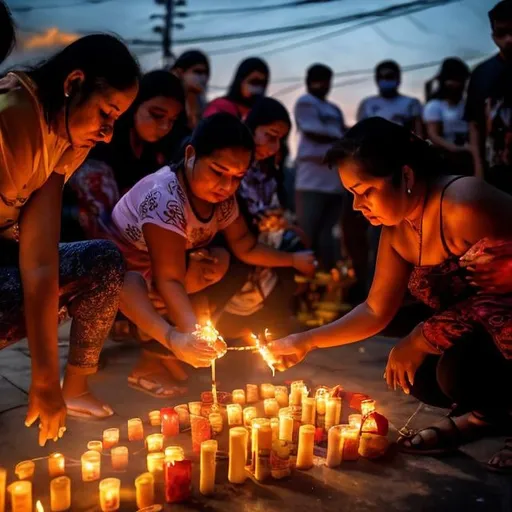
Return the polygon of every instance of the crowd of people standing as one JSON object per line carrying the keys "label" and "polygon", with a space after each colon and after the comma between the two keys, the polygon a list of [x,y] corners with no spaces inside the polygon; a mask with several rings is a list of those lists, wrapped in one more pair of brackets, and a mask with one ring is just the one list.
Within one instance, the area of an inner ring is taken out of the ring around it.
{"label": "crowd of people standing", "polygon": [[[271,349],[284,369],[302,360],[310,350],[355,342],[382,331],[396,314],[407,291],[436,311],[392,350],[386,371],[386,381],[425,402],[444,407],[457,403],[459,414],[404,440],[401,448],[412,453],[443,453],[473,438],[494,433],[512,422],[510,388],[512,274],[508,269],[510,229],[502,217],[512,210],[512,114],[512,0],[503,0],[489,13],[493,38],[500,52],[472,71],[460,58],[447,58],[425,88],[425,104],[400,92],[401,68],[390,59],[375,66],[376,95],[361,100],[355,126],[349,127],[340,107],[328,99],[334,73],[326,64],[315,64],[306,69],[305,90],[290,114],[282,103],[266,95],[272,72],[265,61],[254,56],[239,63],[225,97],[206,101],[211,61],[197,49],[181,54],[171,68],[144,73],[124,43],[113,35],[97,34],[82,37],[39,65],[10,71],[0,79],[0,349],[27,336],[33,365],[27,426],[40,418],[40,443],[63,435],[66,415],[100,420],[113,414],[112,408],[89,392],[87,377],[96,371],[104,339],[129,336],[141,342],[141,356],[128,377],[129,385],[152,396],[170,398],[186,393],[187,373],[179,362],[195,367],[209,366],[223,346],[209,346],[193,334],[197,325],[212,318],[228,337],[241,337],[258,325],[268,325],[278,337]],[[351,313],[326,327],[299,334],[293,312],[294,274],[333,268],[341,257],[351,259],[358,280],[353,297],[360,303]],[[66,314],[72,317],[69,358],[61,388],[57,352],[57,323]],[[7,7],[0,1],[0,57],[4,59],[13,46],[14,31]],[[295,162],[293,191],[287,185],[288,135],[295,124],[300,136]],[[494,469],[512,469],[508,447],[493,463]],[[490,240],[478,254],[488,257],[482,265],[469,257],[483,240]],[[333,235],[339,226],[342,240]]]}

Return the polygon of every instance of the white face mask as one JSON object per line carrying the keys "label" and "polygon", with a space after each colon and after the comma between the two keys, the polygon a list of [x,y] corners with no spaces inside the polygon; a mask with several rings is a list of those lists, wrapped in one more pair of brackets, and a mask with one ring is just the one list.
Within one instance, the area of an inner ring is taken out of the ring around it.
{"label": "white face mask", "polygon": [[189,73],[184,76],[184,80],[187,86],[188,86],[201,91],[202,92],[205,90],[208,82],[208,75],[201,73]]}
{"label": "white face mask", "polygon": [[246,86],[247,90],[251,96],[263,96],[265,92],[265,87],[261,85],[259,85],[247,84]]}

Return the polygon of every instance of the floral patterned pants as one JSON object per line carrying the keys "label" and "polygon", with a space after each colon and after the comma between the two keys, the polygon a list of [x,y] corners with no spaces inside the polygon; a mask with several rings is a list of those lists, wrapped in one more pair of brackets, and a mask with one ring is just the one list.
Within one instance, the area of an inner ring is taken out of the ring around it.
{"label": "floral patterned pants", "polygon": [[[72,318],[68,363],[84,374],[92,373],[96,370],[101,349],[112,325],[118,308],[119,294],[123,284],[125,267],[121,253],[112,242],[104,240],[94,240],[59,245],[60,266],[59,271],[59,320],[64,319],[66,310]],[[18,243],[7,241],[0,241],[0,350],[26,336],[22,285],[18,261]]]}

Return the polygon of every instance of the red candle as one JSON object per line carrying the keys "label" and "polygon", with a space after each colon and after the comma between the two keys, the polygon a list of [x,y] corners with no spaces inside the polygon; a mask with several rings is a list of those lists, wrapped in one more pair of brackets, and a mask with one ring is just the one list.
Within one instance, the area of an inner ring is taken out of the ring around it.
{"label": "red candle", "polygon": [[161,432],[164,436],[169,437],[173,437],[179,435],[179,416],[177,412],[172,408],[161,408]]}
{"label": "red candle", "polygon": [[200,453],[201,449],[201,442],[211,439],[211,427],[208,419],[201,416],[191,415],[191,425],[192,447],[194,453]]}
{"label": "red candle", "polygon": [[192,462],[189,460],[182,460],[184,461],[165,462],[165,498],[167,503],[177,503],[185,501],[190,497],[191,491],[191,484]]}

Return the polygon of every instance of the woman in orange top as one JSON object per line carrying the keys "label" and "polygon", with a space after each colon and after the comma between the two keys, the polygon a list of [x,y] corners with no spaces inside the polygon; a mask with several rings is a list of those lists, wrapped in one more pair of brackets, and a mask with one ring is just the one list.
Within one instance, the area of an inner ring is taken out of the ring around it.
{"label": "woman in orange top", "polygon": [[[107,241],[91,241],[59,245],[62,187],[97,142],[110,142],[114,123],[130,105],[137,94],[140,71],[137,63],[123,43],[113,36],[97,34],[79,39],[41,65],[22,73],[12,71],[0,81],[0,348],[27,336],[31,355],[32,377],[26,426],[40,420],[39,442],[43,446],[47,439],[56,439],[63,434],[66,413],[88,417],[104,417],[112,414],[112,410],[90,394],[87,385],[87,376],[96,370],[99,354],[117,310],[118,295],[123,283],[124,267],[122,257],[113,244]],[[57,328],[62,306],[66,307],[73,318],[68,361],[62,390],[60,381]]]}

